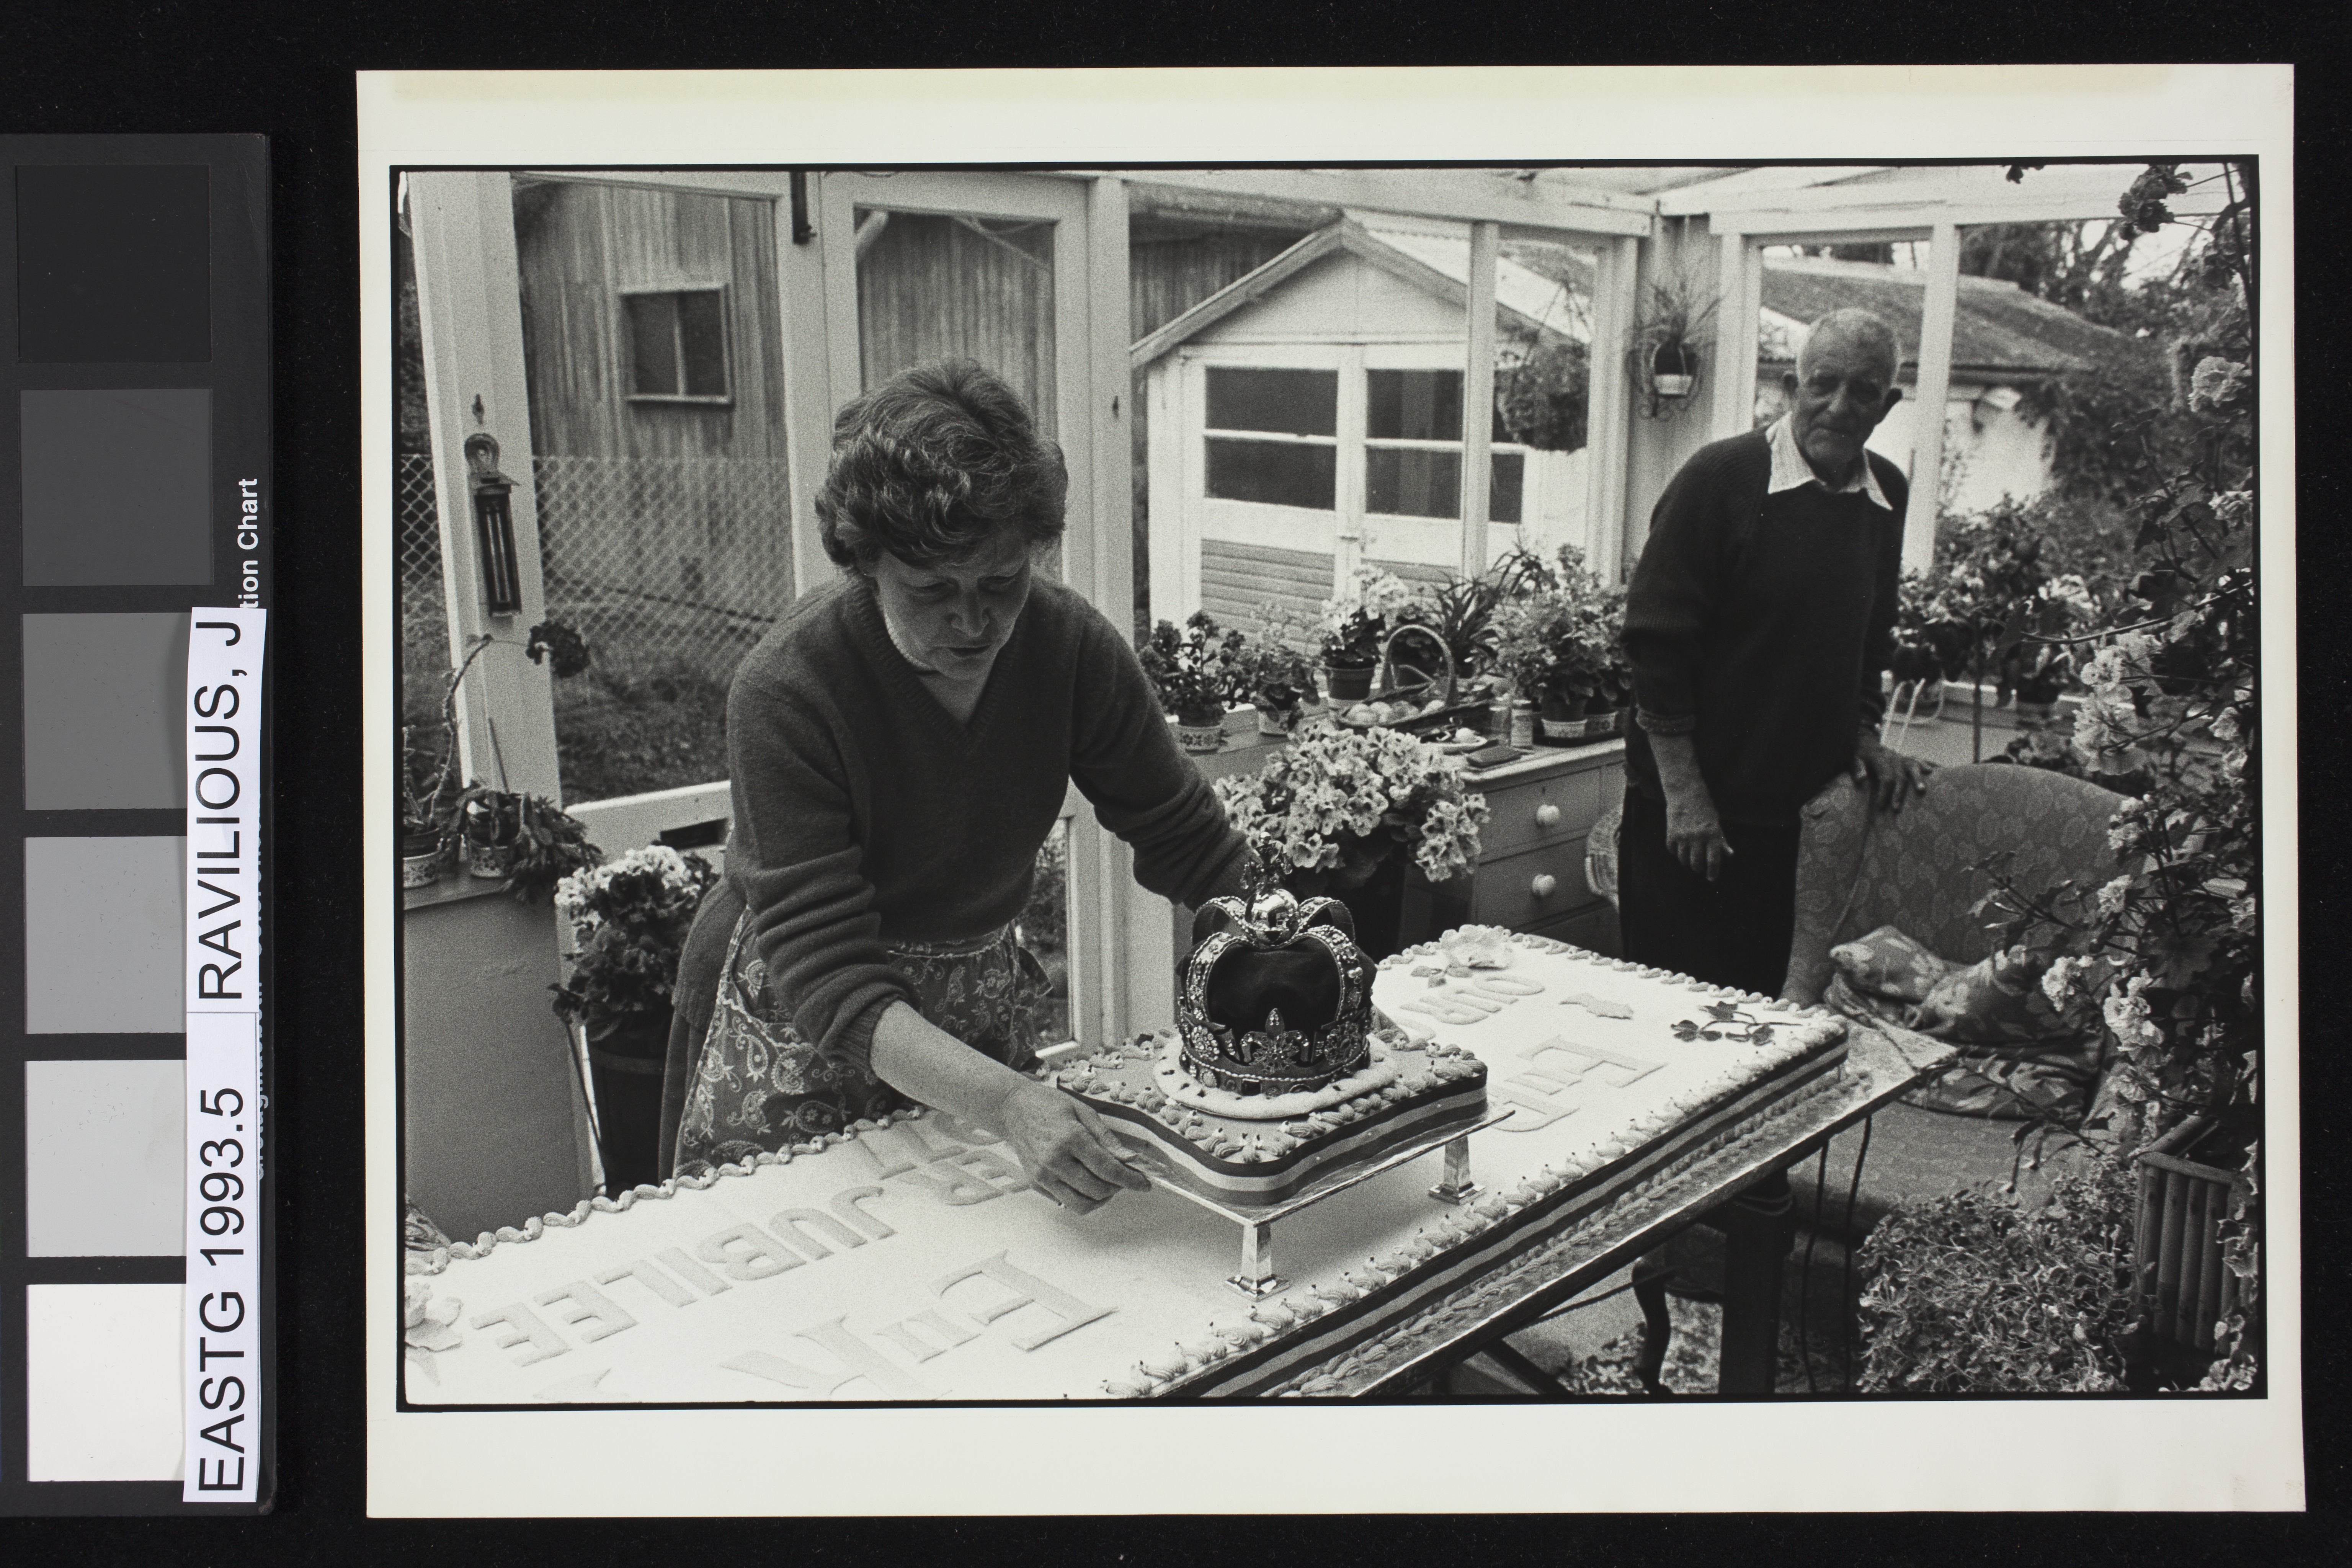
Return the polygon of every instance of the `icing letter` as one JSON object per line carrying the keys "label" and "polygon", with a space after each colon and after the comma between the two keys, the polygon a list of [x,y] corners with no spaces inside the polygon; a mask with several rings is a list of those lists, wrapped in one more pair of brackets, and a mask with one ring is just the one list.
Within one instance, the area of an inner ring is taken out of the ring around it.
{"label": "icing letter", "polygon": [[877,1134],[868,1134],[856,1139],[855,1145],[873,1166],[876,1180],[885,1180],[915,1169],[915,1160],[884,1148]]}
{"label": "icing letter", "polygon": [[725,1280],[714,1275],[691,1259],[679,1248],[670,1247],[656,1254],[657,1258],[679,1277],[709,1295],[720,1293],[731,1289]]}
{"label": "icing letter", "polygon": [[999,1144],[1004,1142],[1003,1135],[984,1127],[963,1122],[944,1112],[934,1111],[928,1120],[935,1123],[943,1136],[974,1146]]}
{"label": "icing letter", "polygon": [[513,1358],[513,1364],[527,1365],[567,1352],[569,1347],[558,1333],[522,1303],[517,1302],[495,1311],[478,1315],[470,1322],[477,1331],[503,1323],[513,1331],[495,1342],[498,1349],[507,1349],[529,1342],[530,1351]]}
{"label": "icing letter", "polygon": [[964,1150],[949,1157],[950,1163],[1007,1192],[1025,1191],[1030,1184],[1018,1170],[990,1150]]}
{"label": "icing letter", "polygon": [[988,1323],[1033,1303],[1058,1315],[1065,1321],[1047,1331],[1013,1339],[1014,1345],[1027,1352],[1114,1311],[1115,1308],[1097,1309],[1008,1263],[1003,1251],[933,1282],[934,1294],[943,1299],[949,1289],[977,1276],[983,1276],[1017,1293],[990,1308],[971,1313],[982,1322]]}
{"label": "icing letter", "polygon": [[635,1320],[585,1281],[576,1281],[535,1297],[535,1304],[545,1307],[568,1300],[574,1310],[568,1316],[558,1314],[559,1322],[576,1327],[583,1340],[593,1342],[635,1325]]}
{"label": "icing letter", "polygon": [[[976,1333],[950,1321],[936,1310],[927,1310],[877,1331],[880,1335],[895,1342],[919,1363],[978,1338]],[[942,1342],[935,1344],[919,1336],[914,1331],[919,1326]]]}
{"label": "icing letter", "polygon": [[950,1157],[961,1152],[961,1146],[956,1141],[955,1134],[959,1130],[942,1126],[935,1130],[938,1141],[937,1144],[923,1135],[924,1121],[911,1120],[895,1124],[895,1130],[903,1140],[919,1152],[919,1156],[925,1159]]}
{"label": "icing letter", "polygon": [[872,1185],[862,1185],[845,1189],[835,1194],[829,1204],[833,1210],[848,1220],[870,1230],[877,1240],[897,1235],[895,1229],[880,1219],[866,1213],[857,1205],[863,1201],[886,1195],[883,1188]]}
{"label": "icing letter", "polygon": [[935,1397],[934,1392],[885,1359],[846,1330],[841,1318],[833,1321],[797,1331],[797,1336],[833,1352],[842,1364],[841,1370],[830,1373],[815,1371],[766,1352],[753,1351],[722,1362],[720,1365],[827,1399],[844,1385],[864,1378],[885,1398],[924,1399]]}
{"label": "icing letter", "polygon": [[[729,1278],[746,1281],[770,1278],[803,1264],[805,1259],[778,1244],[757,1227],[746,1222],[728,1228],[704,1240],[696,1247],[696,1255],[706,1261],[723,1266]],[[743,1247],[740,1257],[730,1253],[730,1247]]]}
{"label": "icing letter", "polygon": [[[1664,1064],[1593,1046],[1573,1044],[1557,1036],[1527,1050],[1525,1056],[1529,1061],[1537,1061],[1549,1052],[1560,1052],[1572,1059],[1567,1064],[1544,1063],[1548,1069],[1563,1072],[1580,1080],[1590,1075],[1600,1074],[1605,1086],[1625,1088],[1662,1068]],[[1601,1071],[1603,1068],[1613,1068],[1623,1076],[1613,1078]]]}
{"label": "icing letter", "polygon": [[1522,977],[1504,974],[1486,974],[1468,984],[1467,989],[1505,1000],[1540,994],[1544,989],[1543,985]]}
{"label": "icing letter", "polygon": [[1496,1005],[1481,999],[1475,1000],[1463,993],[1450,995],[1423,997],[1407,1001],[1400,1005],[1401,1008],[1423,1013],[1449,1025],[1465,1026],[1481,1022],[1494,1011],[1498,1010]]}
{"label": "icing letter", "polygon": [[914,1181],[925,1186],[940,1203],[953,1206],[961,1206],[986,1201],[1003,1195],[1003,1190],[945,1161],[933,1162],[921,1172],[910,1171],[907,1173]]}
{"label": "icing letter", "polygon": [[1507,1089],[1498,1095],[1490,1094],[1490,1103],[1496,1100],[1538,1113],[1538,1119],[1530,1119],[1523,1114],[1514,1115],[1496,1124],[1498,1130],[1524,1132],[1537,1131],[1573,1112],[1574,1107],[1564,1109],[1537,1094],[1520,1089]]}
{"label": "icing letter", "polygon": [[635,1279],[670,1306],[682,1307],[693,1304],[697,1298],[649,1260],[642,1259],[608,1271],[597,1277],[596,1284],[611,1284],[625,1279]]}
{"label": "icing letter", "polygon": [[864,1246],[867,1238],[822,1210],[801,1207],[781,1211],[771,1218],[769,1229],[777,1236],[791,1241],[813,1259],[831,1256],[834,1250],[810,1232],[814,1226],[845,1247]]}

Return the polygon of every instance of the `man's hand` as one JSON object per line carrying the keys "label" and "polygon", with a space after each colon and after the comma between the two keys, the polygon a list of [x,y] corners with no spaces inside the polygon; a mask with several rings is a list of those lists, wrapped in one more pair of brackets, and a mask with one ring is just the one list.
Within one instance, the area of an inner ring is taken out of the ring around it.
{"label": "man's hand", "polygon": [[1711,881],[1717,880],[1734,852],[1725,837],[1715,804],[1698,765],[1695,737],[1689,732],[1652,734],[1651,745],[1666,805],[1668,847],[1678,861],[1694,874]]}
{"label": "man's hand", "polygon": [[1685,868],[1712,882],[1717,880],[1735,851],[1726,839],[1717,809],[1704,784],[1694,784],[1669,794],[1667,804],[1667,841],[1669,849]]}
{"label": "man's hand", "polygon": [[1007,1092],[991,1123],[1003,1131],[1032,1184],[1056,1204],[1083,1215],[1099,1206],[1121,1188],[1148,1189],[1150,1180],[1122,1159],[1096,1113],[1075,1098],[1047,1085],[1023,1078]]}
{"label": "man's hand", "polygon": [[1870,789],[1875,805],[1882,809],[1897,813],[1912,795],[1924,793],[1935,764],[1885,747],[1874,731],[1866,729],[1859,735],[1851,775],[1855,783]]}

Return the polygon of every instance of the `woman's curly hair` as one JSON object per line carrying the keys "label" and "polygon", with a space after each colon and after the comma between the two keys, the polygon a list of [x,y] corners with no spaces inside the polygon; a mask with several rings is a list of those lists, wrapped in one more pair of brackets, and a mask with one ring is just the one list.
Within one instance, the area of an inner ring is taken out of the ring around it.
{"label": "woman's curly hair", "polygon": [[964,557],[1006,529],[1033,547],[1059,538],[1064,527],[1068,479],[1059,446],[1040,437],[1022,399],[1002,379],[968,359],[948,359],[910,367],[846,405],[836,417],[829,471],[814,502],[825,552],[838,565],[866,572],[885,552],[910,564],[930,565]]}

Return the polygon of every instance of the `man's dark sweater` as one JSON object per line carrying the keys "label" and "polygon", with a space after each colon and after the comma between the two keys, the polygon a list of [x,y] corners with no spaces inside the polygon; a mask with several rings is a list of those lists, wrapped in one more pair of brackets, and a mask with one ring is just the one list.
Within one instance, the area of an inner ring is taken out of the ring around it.
{"label": "man's dark sweater", "polygon": [[1175,743],[1133,650],[1099,612],[1066,586],[1038,580],[967,724],[960,722],[931,695],[892,642],[869,583],[852,576],[809,594],[743,661],[731,686],[727,721],[733,817],[727,855],[728,881],[753,914],[750,941],[764,965],[766,994],[826,1055],[863,1058],[880,1011],[912,992],[889,963],[889,943],[960,942],[988,934],[1017,917],[1030,891],[1034,858],[1074,781],[1105,826],[1134,847],[1136,879],[1148,889],[1194,903],[1243,888],[1247,850],[1205,781]]}
{"label": "man's dark sweater", "polygon": [[1701,773],[1724,820],[1761,825],[1792,824],[1804,802],[1853,762],[1859,730],[1883,713],[1881,675],[1889,662],[1900,575],[1906,485],[1900,471],[1882,456],[1865,454],[1891,512],[1859,491],[1833,493],[1816,483],[1768,495],[1773,460],[1768,434],[1760,430],[1710,444],[1690,458],[1659,500],[1626,603],[1624,642],[1633,670],[1639,715],[1628,742],[1628,779],[1653,798],[1664,798],[1647,733],[1693,732]]}

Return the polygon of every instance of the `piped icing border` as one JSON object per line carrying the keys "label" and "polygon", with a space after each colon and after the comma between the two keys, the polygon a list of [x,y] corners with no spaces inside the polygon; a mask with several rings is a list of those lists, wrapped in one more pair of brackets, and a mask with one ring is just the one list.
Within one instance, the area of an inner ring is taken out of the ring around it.
{"label": "piped icing border", "polygon": [[[1794,1090],[1737,1116],[1612,1194],[1611,1168],[1627,1158],[1600,1151],[1592,1165],[1571,1160],[1440,1216],[1401,1247],[1342,1273],[1339,1281],[1305,1287],[1250,1308],[1244,1319],[1176,1348],[1180,1355],[1145,1358],[1102,1386],[1114,1398],[1320,1394],[1339,1392],[1339,1376],[1388,1352],[1363,1349],[1454,1321],[1503,1296],[1502,1280],[1515,1280],[1532,1268],[1517,1259],[1528,1251],[1541,1252],[1549,1268],[1598,1226],[1612,1223],[1654,1199],[1662,1185],[1696,1165],[1756,1142],[1797,1108],[1845,1085],[1835,1058],[1823,1058]],[[1511,1238],[1595,1190],[1605,1195],[1559,1232],[1537,1234],[1515,1255]],[[1380,1311],[1397,1310],[1382,1298],[1406,1294],[1437,1298],[1436,1304],[1408,1317],[1382,1318]],[[1307,1362],[1309,1369],[1291,1374],[1255,1369],[1267,1360]],[[1467,1275],[1466,1288],[1447,1277]],[[1337,1334],[1330,1345],[1312,1341]]]}

